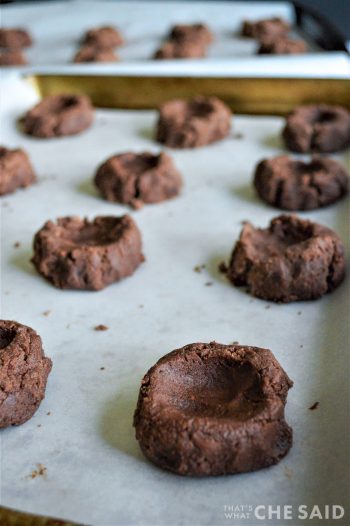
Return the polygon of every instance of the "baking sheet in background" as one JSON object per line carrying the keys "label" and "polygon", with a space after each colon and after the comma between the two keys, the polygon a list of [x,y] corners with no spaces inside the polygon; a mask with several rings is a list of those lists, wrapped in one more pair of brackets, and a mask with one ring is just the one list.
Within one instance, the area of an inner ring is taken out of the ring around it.
{"label": "baking sheet in background", "polygon": [[[29,63],[27,67],[3,68],[3,74],[9,75],[14,70],[42,72],[53,72],[63,74],[82,74],[93,72],[112,74],[137,75],[256,75],[317,76],[321,75],[325,77],[350,76],[350,61],[348,55],[342,52],[321,52],[316,46],[309,42],[311,52],[304,55],[276,56],[255,56],[256,44],[252,39],[240,38],[238,34],[242,21],[247,18],[256,19],[279,16],[293,23],[294,13],[291,4],[286,2],[269,3],[248,2],[165,2],[81,1],[77,0],[68,2],[30,3],[2,7],[2,24],[7,27],[22,25],[29,28],[34,37],[34,45],[26,51]],[[154,52],[159,46],[172,25],[178,23],[195,23],[199,21],[207,22],[214,32],[216,40],[209,48],[208,58],[196,60],[151,60]],[[117,49],[121,60],[115,63],[85,64],[72,64],[72,59],[79,47],[81,37],[86,30],[102,24],[115,24],[122,30],[126,40],[125,45]]]}
{"label": "baking sheet in background", "polygon": [[[294,11],[291,4],[286,2],[269,3],[217,2],[171,2],[85,1],[76,0],[71,2],[29,3],[25,5],[2,7],[2,22],[4,26],[23,26],[30,30],[34,39],[34,45],[26,51],[30,65],[63,65],[71,62],[80,44],[81,38],[87,29],[101,25],[114,25],[120,29],[125,37],[125,44],[117,49],[122,61],[149,61],[166,36],[171,26],[177,23],[207,23],[214,32],[215,40],[208,48],[208,59],[242,56],[246,58],[256,53],[257,44],[253,39],[241,38],[239,34],[242,22],[246,18],[256,20],[273,16],[279,16],[294,24]],[[311,44],[310,51],[320,50],[317,46]]]}
{"label": "baking sheet in background", "polygon": [[[252,170],[259,159],[281,153],[280,132],[283,122],[280,118],[235,117],[233,135],[218,144],[194,150],[170,151],[186,182],[181,197],[131,213],[142,231],[146,261],[132,277],[98,292],[59,291],[38,276],[29,262],[33,235],[48,218],[74,214],[85,216],[129,213],[128,207],[107,203],[98,196],[90,182],[97,166],[111,154],[128,150],[160,150],[152,138],[156,114],[151,111],[98,111],[94,126],[81,136],[44,141],[23,136],[16,129],[16,118],[34,102],[36,96],[25,83],[8,81],[2,85],[2,142],[9,146],[21,146],[29,152],[39,177],[39,184],[1,199],[2,235],[2,318],[18,320],[35,328],[41,334],[47,355],[53,359],[53,369],[48,382],[46,398],[34,418],[22,426],[1,431],[1,505],[97,525],[221,525],[234,522],[224,518],[224,505],[347,504],[349,476],[349,327],[348,323],[350,278],[332,294],[315,302],[278,305],[258,300],[231,286],[217,271],[218,263],[228,257],[244,219],[264,227],[278,212],[257,200],[251,186]],[[189,342],[215,340],[224,343],[234,342],[269,347],[296,384],[289,394],[286,415],[294,431],[294,447],[279,465],[256,473],[198,480],[176,476],[159,470],[144,459],[134,438],[132,419],[141,377],[160,356]],[[303,215],[334,228],[344,240],[349,258],[349,200]],[[47,468],[46,476],[29,477],[39,462]],[[92,327],[101,323],[110,327],[107,332],[95,332]],[[207,268],[198,275],[193,268],[204,263]],[[313,412],[307,409],[318,400],[319,408]],[[342,156],[349,169],[349,156]]]}
{"label": "baking sheet in background", "polygon": [[241,21],[250,14],[255,19],[273,16],[280,16],[292,22],[293,18],[293,10],[290,4],[282,3],[262,5],[254,2],[249,5],[243,3],[219,2],[173,2],[85,1],[75,1],[69,2],[55,2],[40,4],[31,3],[27,6],[11,6],[3,9],[3,26],[21,25],[29,28],[35,41],[33,47],[28,50],[28,59],[32,65],[48,65],[65,64],[71,61],[80,44],[81,37],[90,28],[102,25],[114,25],[119,28],[125,37],[125,45],[117,49],[122,61],[139,60],[150,60],[174,23],[208,23],[214,32],[217,40],[209,47],[209,58],[237,55],[250,55],[254,53],[257,44],[252,39],[238,38],[234,33],[240,29]]}

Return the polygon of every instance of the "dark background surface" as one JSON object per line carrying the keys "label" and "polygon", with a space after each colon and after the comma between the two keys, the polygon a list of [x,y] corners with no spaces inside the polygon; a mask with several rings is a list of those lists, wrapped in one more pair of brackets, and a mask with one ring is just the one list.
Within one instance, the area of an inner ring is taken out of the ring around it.
{"label": "dark background surface", "polygon": [[[298,1],[292,2],[301,6],[305,6],[313,11],[313,12],[326,18],[335,29],[340,33],[343,40],[350,40],[350,0],[296,0]],[[0,0],[0,4],[9,3],[28,3],[29,0],[17,0],[13,1],[5,0]],[[282,0],[268,0],[269,2],[280,1]],[[160,1],[165,2],[168,0],[157,0]],[[242,0],[248,3],[250,0]],[[210,0],[213,1],[217,0]]]}

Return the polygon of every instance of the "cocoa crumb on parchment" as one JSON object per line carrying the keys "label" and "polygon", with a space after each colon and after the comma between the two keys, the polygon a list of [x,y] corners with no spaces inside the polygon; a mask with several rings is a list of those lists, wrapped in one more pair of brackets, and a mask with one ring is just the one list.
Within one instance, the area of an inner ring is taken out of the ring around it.
{"label": "cocoa crumb on parchment", "polygon": [[285,476],[290,479],[293,477],[293,470],[290,468],[286,466],[285,465],[284,470]]}
{"label": "cocoa crumb on parchment", "polygon": [[31,473],[28,477],[28,478],[34,479],[40,476],[45,477],[47,474],[47,469],[43,464],[39,463],[37,463],[37,468],[31,472]]}
{"label": "cocoa crumb on parchment", "polygon": [[309,410],[316,410],[318,408],[319,404],[319,402],[317,401],[309,407]]}
{"label": "cocoa crumb on parchment", "polygon": [[221,262],[218,266],[218,269],[220,273],[226,274],[228,270],[228,268],[225,262]]}
{"label": "cocoa crumb on parchment", "polygon": [[95,332],[96,331],[106,331],[110,328],[109,327],[103,324],[100,324],[94,327]]}

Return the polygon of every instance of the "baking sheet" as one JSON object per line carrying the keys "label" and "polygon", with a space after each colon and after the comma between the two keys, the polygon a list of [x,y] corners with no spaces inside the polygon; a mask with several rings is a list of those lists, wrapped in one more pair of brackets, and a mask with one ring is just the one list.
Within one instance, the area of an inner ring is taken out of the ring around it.
{"label": "baking sheet", "polygon": [[171,2],[93,1],[89,2],[76,0],[72,2],[54,2],[24,6],[13,6],[3,9],[3,26],[22,25],[29,28],[34,37],[34,46],[28,50],[28,58],[31,63],[37,65],[65,64],[71,61],[80,44],[80,40],[87,29],[101,25],[114,25],[120,29],[125,37],[125,45],[117,49],[122,61],[143,60],[150,60],[174,23],[194,23],[201,22],[208,23],[215,33],[216,40],[209,48],[209,57],[225,57],[235,55],[250,55],[254,53],[257,44],[252,39],[240,38],[235,34],[239,31],[242,20],[250,13],[254,19],[276,16],[280,16],[292,22],[293,18],[293,11],[289,3],[282,3],[262,5],[253,1],[249,7],[245,3],[217,2]]}
{"label": "baking sheet", "polygon": [[[42,337],[46,354],[53,359],[53,369],[49,378],[46,397],[36,415],[23,426],[1,431],[1,504],[26,511],[55,516],[98,526],[135,525],[211,525],[263,523],[252,518],[236,520],[225,517],[226,506],[294,505],[294,519],[287,522],[297,525],[296,506],[338,504],[347,507],[349,481],[349,314],[350,278],[336,292],[315,302],[277,305],[253,298],[228,283],[216,270],[219,262],[227,258],[240,231],[243,219],[264,227],[278,212],[257,200],[251,186],[252,170],[259,159],[281,153],[280,131],[284,120],[276,117],[234,117],[233,135],[219,143],[195,150],[170,151],[186,182],[180,198],[131,212],[142,231],[146,261],[133,276],[98,293],[57,290],[38,276],[29,262],[33,235],[47,219],[70,214],[85,216],[131,213],[128,208],[101,200],[90,181],[97,166],[111,154],[128,150],[160,150],[152,138],[156,114],[152,111],[98,110],[94,126],[83,135],[44,141],[20,135],[15,119],[34,103],[36,96],[24,82],[7,80],[1,87],[2,143],[27,149],[40,179],[36,185],[1,199],[1,317],[20,321],[35,328]],[[191,342],[213,340],[269,347],[296,384],[289,395],[285,414],[294,431],[294,447],[278,466],[258,472],[221,478],[189,479],[163,472],[144,459],[134,438],[132,419],[141,378],[148,368],[166,352]],[[349,200],[344,200],[337,205],[301,215],[333,227],[343,239],[349,257]],[[96,333],[92,327],[102,323],[110,330]],[[206,264],[202,273],[193,272],[195,265]],[[45,474],[37,476],[38,464],[46,468]],[[318,400],[320,406],[314,412],[307,409]],[[341,157],[349,169],[349,154]],[[346,515],[338,524],[349,523]],[[283,523],[272,519],[268,524]]]}
{"label": "baking sheet", "polygon": [[[310,41],[310,52],[304,55],[270,56],[255,56],[256,44],[253,39],[241,38],[238,34],[243,20],[279,16],[293,23],[294,12],[289,2],[262,3],[254,2],[178,2],[90,1],[73,0],[69,2],[58,1],[5,6],[1,8],[3,25],[8,27],[22,25],[29,28],[34,37],[34,45],[26,51],[30,65],[24,67],[4,68],[2,74],[7,75],[13,70],[57,73],[64,74],[96,72],[111,74],[140,75],[258,75],[311,76],[350,76],[350,57],[344,52],[322,52]],[[160,46],[170,27],[177,23],[195,23],[199,21],[206,22],[215,33],[215,41],[209,48],[208,57],[196,60],[152,60],[153,53]],[[80,44],[79,40],[86,30],[102,24],[113,24],[121,28],[126,39],[125,45],[117,49],[121,60],[115,63],[85,64],[72,64],[72,60]],[[294,32],[296,37],[305,37]]]}

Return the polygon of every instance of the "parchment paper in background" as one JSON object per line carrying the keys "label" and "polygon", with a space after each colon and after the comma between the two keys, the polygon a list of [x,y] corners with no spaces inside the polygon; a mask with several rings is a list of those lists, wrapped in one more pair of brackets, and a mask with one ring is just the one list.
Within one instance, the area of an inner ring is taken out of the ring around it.
{"label": "parchment paper in background", "polygon": [[[34,418],[21,427],[1,431],[1,504],[15,508],[98,525],[221,525],[231,523],[224,516],[224,505],[291,504],[340,504],[346,507],[349,481],[349,327],[348,323],[350,278],[331,295],[315,302],[277,305],[255,299],[228,284],[216,269],[219,261],[227,258],[241,228],[241,221],[248,219],[263,227],[279,212],[262,204],[250,188],[253,168],[259,159],[280,153],[281,118],[234,118],[234,134],[221,143],[194,150],[170,152],[184,176],[185,185],[180,198],[132,213],[143,234],[146,263],[130,278],[96,293],[57,290],[36,274],[29,262],[33,235],[47,219],[70,214],[85,216],[129,213],[129,208],[104,202],[90,185],[96,166],[111,154],[128,150],[160,150],[152,140],[155,112],[98,111],[94,127],[80,136],[44,141],[23,136],[16,130],[15,119],[34,102],[35,96],[25,84],[10,82],[2,84],[2,143],[23,147],[29,152],[40,180],[37,185],[1,199],[2,223],[2,318],[18,320],[35,328],[42,337],[47,355],[53,359],[53,370],[49,378],[47,396]],[[288,456],[276,467],[255,473],[199,480],[182,478],[159,470],[144,459],[134,438],[132,419],[141,377],[160,356],[189,342],[215,340],[225,343],[234,342],[270,347],[295,383],[288,397],[287,419],[294,429],[294,446]],[[301,215],[335,228],[345,242],[349,258],[349,212],[348,199],[334,206]],[[48,469],[45,477],[28,478],[39,462]],[[95,332],[93,326],[102,323],[110,327],[107,332]],[[192,269],[200,263],[207,267],[200,275]],[[307,409],[318,400],[319,408],[313,412]]]}

